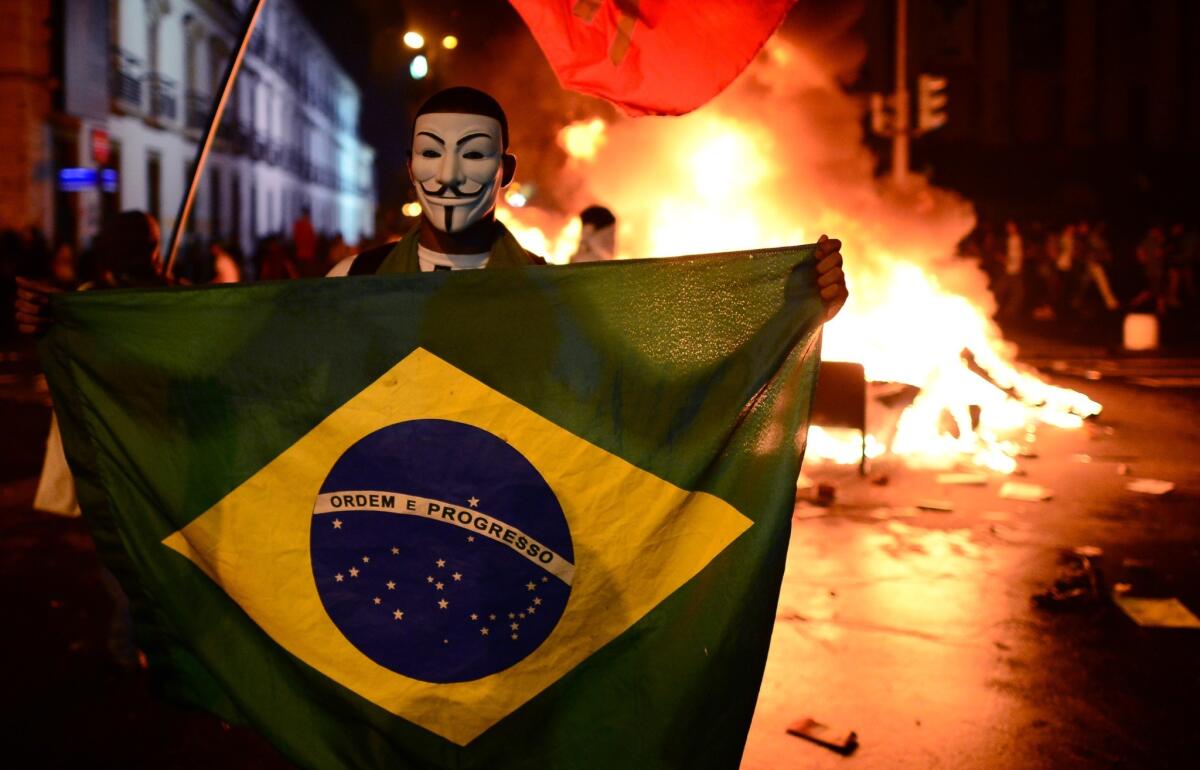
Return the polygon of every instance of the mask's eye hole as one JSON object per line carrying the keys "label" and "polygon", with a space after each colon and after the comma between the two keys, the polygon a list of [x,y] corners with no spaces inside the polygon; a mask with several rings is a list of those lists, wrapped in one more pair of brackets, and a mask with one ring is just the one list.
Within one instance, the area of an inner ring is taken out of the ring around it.
{"label": "mask's eye hole", "polygon": [[463,154],[464,159],[477,160],[485,158],[482,152],[476,151],[469,151]]}
{"label": "mask's eye hole", "polygon": [[431,149],[426,149],[421,152],[421,156],[425,158],[436,158],[441,157],[441,154],[435,150]]}

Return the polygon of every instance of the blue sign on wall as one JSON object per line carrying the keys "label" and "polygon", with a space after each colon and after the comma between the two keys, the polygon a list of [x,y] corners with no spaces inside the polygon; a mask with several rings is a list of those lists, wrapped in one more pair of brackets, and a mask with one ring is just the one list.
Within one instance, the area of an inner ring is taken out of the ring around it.
{"label": "blue sign on wall", "polygon": [[78,192],[93,188],[97,185],[99,177],[97,170],[90,168],[64,168],[59,171],[58,180],[58,188],[65,192]]}

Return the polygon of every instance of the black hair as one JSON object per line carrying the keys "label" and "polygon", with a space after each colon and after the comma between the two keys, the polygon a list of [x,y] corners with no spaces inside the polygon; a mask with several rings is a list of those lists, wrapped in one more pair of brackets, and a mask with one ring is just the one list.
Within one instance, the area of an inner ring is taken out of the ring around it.
{"label": "black hair", "polygon": [[584,209],[580,215],[581,223],[585,225],[591,225],[598,230],[615,224],[616,220],[614,215],[610,210],[605,207],[597,205],[593,205]]}
{"label": "black hair", "polygon": [[503,109],[495,98],[480,90],[463,85],[442,90],[429,97],[421,106],[414,117],[414,120],[422,115],[432,113],[461,113],[481,115],[495,119],[500,125],[503,151],[507,152],[509,146],[508,123]]}
{"label": "black hair", "polygon": [[110,271],[120,284],[160,283],[161,279],[155,266],[154,257],[160,245],[158,223],[152,216],[144,211],[123,211],[106,227],[99,233],[93,245],[96,260],[100,269]]}

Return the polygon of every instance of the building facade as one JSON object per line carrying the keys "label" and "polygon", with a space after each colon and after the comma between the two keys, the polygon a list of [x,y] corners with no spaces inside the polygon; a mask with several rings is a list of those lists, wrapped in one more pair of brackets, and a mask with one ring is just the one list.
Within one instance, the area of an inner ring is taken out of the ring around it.
{"label": "building facade", "polygon": [[0,0],[0,144],[6,149],[0,156],[0,230],[19,230],[35,227],[45,232],[50,228],[52,200],[49,123],[52,112],[51,40],[46,27],[50,12],[50,0]]}
{"label": "building facade", "polygon": [[[210,238],[233,240],[248,252],[259,237],[286,231],[302,209],[309,209],[318,232],[339,233],[351,244],[372,235],[374,217],[373,150],[358,138],[359,91],[290,0],[270,0],[265,5],[199,188],[190,229]],[[122,145],[122,207],[160,211],[164,227],[171,227],[190,172],[196,145],[243,21],[247,0],[111,0],[118,7],[114,102],[121,114],[112,121],[112,134]]]}
{"label": "building facade", "polygon": [[[52,226],[57,236],[84,246],[110,216],[121,210],[138,209],[154,213],[163,227],[164,242],[170,237],[224,73],[240,39],[249,0],[60,0],[61,46],[52,46],[64,72],[52,150],[57,174]],[[302,210],[308,209],[317,232],[356,243],[372,236],[375,214],[374,151],[357,135],[361,93],[291,0],[267,0],[203,173],[188,223],[185,243],[224,242],[250,255],[261,237],[287,232]],[[102,51],[99,67],[94,51]]]}

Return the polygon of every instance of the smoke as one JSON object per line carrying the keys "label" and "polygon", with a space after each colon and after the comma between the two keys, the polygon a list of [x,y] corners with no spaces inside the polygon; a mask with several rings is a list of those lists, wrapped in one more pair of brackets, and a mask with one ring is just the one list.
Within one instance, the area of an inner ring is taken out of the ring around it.
{"label": "smoke", "polygon": [[[974,210],[967,201],[917,175],[901,190],[876,174],[879,162],[864,140],[865,103],[847,92],[866,54],[855,25],[862,6],[828,1],[799,4],[786,25],[733,84],[701,109],[682,117],[629,119],[595,100],[562,91],[539,56],[536,67],[525,57],[533,44],[527,35],[510,42],[521,76],[503,67],[478,84],[496,94],[507,106],[521,163],[517,175],[530,206],[500,212],[526,246],[561,262],[571,253],[571,236],[578,232],[577,212],[594,203],[609,207],[618,218],[617,249],[621,258],[669,256],[812,243],[822,234],[842,239],[851,298],[837,319],[825,326],[824,358],[862,362],[869,379],[915,385],[922,393],[899,421],[891,448],[910,454],[968,452],[980,463],[1009,472],[1016,466],[1009,449],[994,438],[1035,418],[1070,426],[1100,407],[1080,394],[1052,387],[1012,365],[1013,351],[991,319],[994,303],[979,265],[956,256],[957,244],[974,227]],[[952,437],[942,430],[945,413],[959,425]]]}

